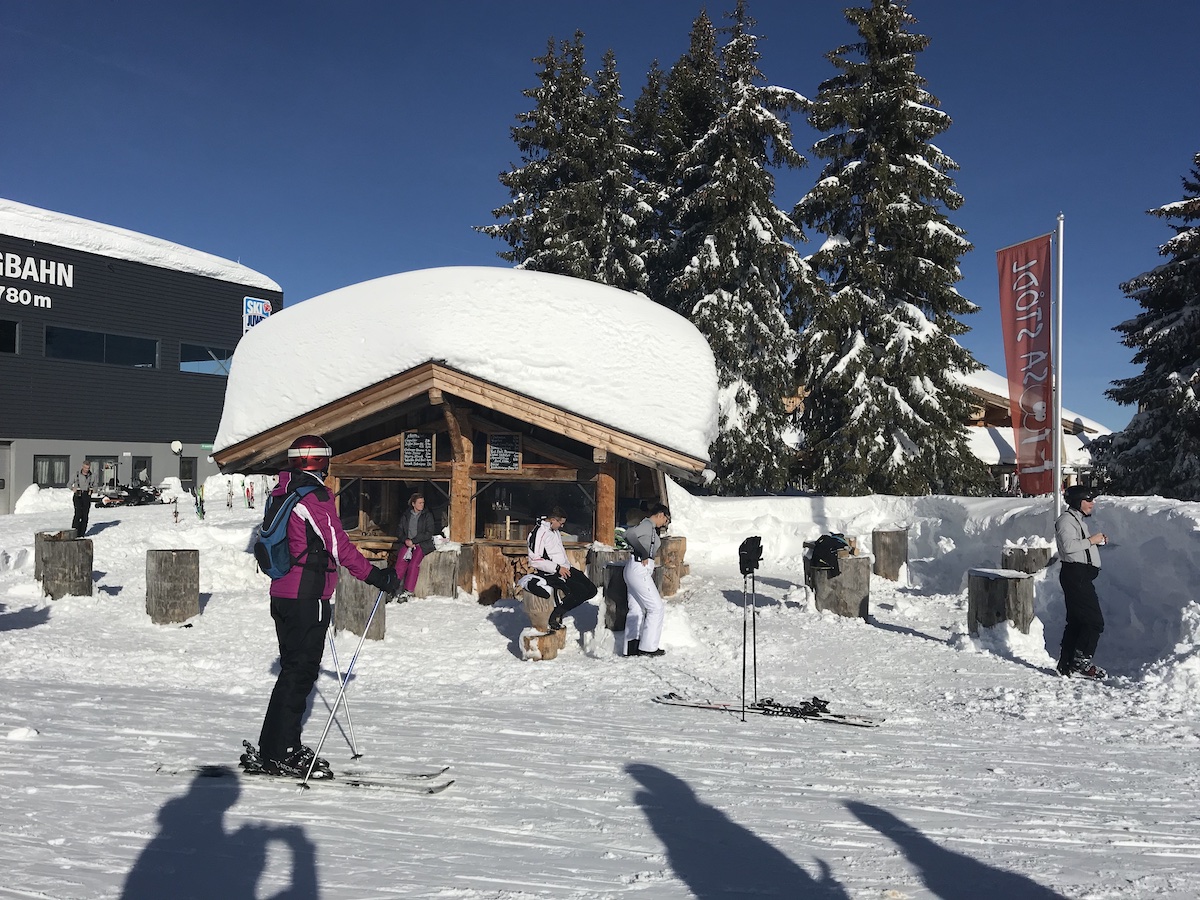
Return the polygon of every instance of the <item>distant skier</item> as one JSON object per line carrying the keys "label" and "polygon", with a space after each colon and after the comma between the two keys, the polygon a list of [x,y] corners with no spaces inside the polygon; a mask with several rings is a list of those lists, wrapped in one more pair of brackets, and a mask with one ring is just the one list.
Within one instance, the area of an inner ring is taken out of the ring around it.
{"label": "distant skier", "polygon": [[528,539],[528,560],[536,575],[522,579],[522,587],[537,595],[555,598],[555,608],[549,615],[548,624],[552,632],[561,629],[563,616],[596,595],[597,587],[584,572],[571,566],[563,544],[560,532],[566,521],[566,513],[556,505],[541,520]]}
{"label": "distant skier", "polygon": [[665,604],[653,579],[654,559],[661,543],[659,530],[666,528],[670,521],[669,508],[663,503],[654,503],[648,508],[646,517],[634,527],[626,530],[624,537],[630,549],[630,556],[624,567],[624,575],[628,593],[628,612],[625,631],[627,641],[626,656],[661,656],[666,653],[659,646],[665,615]]}
{"label": "distant skier", "polygon": [[1098,679],[1106,677],[1107,672],[1091,663],[1099,638],[1104,629],[1104,620],[1094,583],[1101,567],[1099,547],[1108,541],[1103,533],[1090,534],[1084,519],[1092,515],[1096,494],[1091,488],[1075,485],[1067,488],[1064,497],[1068,507],[1056,520],[1055,529],[1060,566],[1059,580],[1063,590],[1066,609],[1066,620],[1057,669],[1062,676],[1080,675],[1087,678]]}
{"label": "distant skier", "polygon": [[[401,588],[399,579],[391,568],[375,568],[347,537],[330,493],[324,486],[332,450],[321,436],[306,435],[296,439],[288,450],[289,468],[281,471],[271,502],[283,497],[291,487],[318,484],[319,489],[300,498],[288,522],[288,544],[294,565],[283,577],[271,580],[271,611],[279,645],[280,671],[264,717],[257,753],[251,751],[242,756],[242,766],[251,773],[304,777],[314,757],[313,751],[301,742],[301,726],[309,695],[316,683],[331,618],[330,598],[336,586],[338,565],[347,569],[352,575],[391,596]],[[319,758],[311,777],[324,778],[333,776],[326,761]]]}
{"label": "distant skier", "polygon": [[81,538],[85,537],[88,527],[89,516],[92,503],[92,493],[96,490],[97,482],[95,475],[91,472],[91,465],[88,460],[84,460],[79,471],[70,484],[72,495],[74,511],[72,526],[76,533],[76,537]]}

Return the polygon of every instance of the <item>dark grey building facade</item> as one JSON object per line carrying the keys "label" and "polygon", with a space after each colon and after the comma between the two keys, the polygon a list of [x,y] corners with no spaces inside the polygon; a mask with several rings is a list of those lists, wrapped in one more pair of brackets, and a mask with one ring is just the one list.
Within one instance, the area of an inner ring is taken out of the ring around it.
{"label": "dark grey building facade", "polygon": [[[175,475],[189,488],[219,471],[209,458],[222,410],[229,361],[244,330],[265,313],[282,307],[282,293],[271,280],[236,264],[166,242],[0,200],[0,514],[8,513],[27,486],[64,487],[86,458],[105,479],[128,485],[140,476],[155,484]],[[25,228],[22,215],[27,211],[49,217]],[[101,239],[87,237],[90,225]]]}

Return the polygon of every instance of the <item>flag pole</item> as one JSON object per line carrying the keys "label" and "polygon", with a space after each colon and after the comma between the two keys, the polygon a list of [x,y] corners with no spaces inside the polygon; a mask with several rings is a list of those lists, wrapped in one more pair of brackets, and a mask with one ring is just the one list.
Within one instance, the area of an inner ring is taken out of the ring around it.
{"label": "flag pole", "polygon": [[1063,426],[1062,409],[1063,363],[1062,347],[1063,299],[1063,258],[1064,215],[1060,213],[1057,218],[1056,285],[1054,311],[1053,346],[1053,419],[1052,423],[1054,440],[1053,458],[1054,472],[1054,488],[1052,514],[1052,521],[1056,520],[1062,509]]}

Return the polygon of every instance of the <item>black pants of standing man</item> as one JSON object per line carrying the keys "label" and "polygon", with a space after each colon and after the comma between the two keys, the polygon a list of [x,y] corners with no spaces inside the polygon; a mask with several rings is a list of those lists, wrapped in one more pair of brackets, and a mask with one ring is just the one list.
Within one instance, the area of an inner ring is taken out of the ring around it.
{"label": "black pants of standing man", "polygon": [[1089,660],[1094,656],[1099,637],[1104,629],[1104,620],[1094,583],[1101,569],[1086,563],[1062,562],[1059,579],[1063,590],[1066,609],[1066,624],[1062,639],[1060,659],[1058,665],[1059,671],[1069,670],[1077,656],[1085,657]]}
{"label": "black pants of standing man", "polygon": [[301,746],[302,722],[310,693],[318,678],[327,632],[331,619],[331,605],[328,600],[312,599],[303,600],[271,597],[271,613],[275,624],[280,654],[280,671],[268,704],[259,740],[259,752],[263,759],[280,760]]}
{"label": "black pants of standing man", "polygon": [[75,530],[77,539],[85,537],[87,531],[91,506],[91,499],[89,493],[78,491],[73,494],[74,515],[71,527]]}

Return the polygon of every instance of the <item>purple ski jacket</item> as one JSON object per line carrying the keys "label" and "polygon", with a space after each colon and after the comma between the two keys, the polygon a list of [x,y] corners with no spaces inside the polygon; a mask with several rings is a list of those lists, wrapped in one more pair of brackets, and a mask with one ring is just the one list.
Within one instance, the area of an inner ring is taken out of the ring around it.
{"label": "purple ski jacket", "polygon": [[[354,577],[364,581],[373,569],[372,565],[351,542],[342,526],[333,500],[327,489],[322,489],[303,496],[293,510],[287,525],[289,553],[300,560],[282,577],[271,581],[270,597],[297,599],[329,599],[334,592],[337,581],[337,566],[345,567]],[[304,559],[308,544],[306,524],[310,525],[328,552],[330,564],[321,581],[318,574],[304,567]],[[271,493],[271,497],[279,497],[286,493],[292,478],[297,476],[304,483],[320,483],[310,475],[288,469],[280,472],[278,485]]]}

